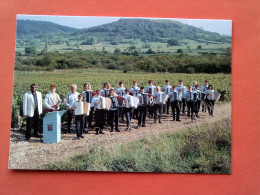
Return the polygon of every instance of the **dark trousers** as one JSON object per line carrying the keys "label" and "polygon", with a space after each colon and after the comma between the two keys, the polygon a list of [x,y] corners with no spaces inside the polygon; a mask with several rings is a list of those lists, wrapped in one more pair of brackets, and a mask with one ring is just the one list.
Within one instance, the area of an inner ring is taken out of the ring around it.
{"label": "dark trousers", "polygon": [[87,127],[87,123],[88,123],[88,128],[91,128],[92,121],[93,121],[94,107],[91,107],[90,110],[89,115],[84,117],[84,128],[86,128]]}
{"label": "dark trousers", "polygon": [[143,126],[144,124],[145,126],[146,121],[147,107],[149,106],[139,106],[138,109],[139,114],[138,119],[138,126],[141,126],[141,122]]}
{"label": "dark trousers", "polygon": [[[206,113],[206,109],[203,103],[202,106],[202,112],[205,111]],[[205,96],[205,94],[202,94],[202,100],[204,100]],[[207,100],[206,101],[207,103]]]}
{"label": "dark trousers", "polygon": [[119,118],[120,116],[122,121],[123,120],[125,112],[124,114],[124,112],[123,107],[120,107],[119,110]]}
{"label": "dark trousers", "polygon": [[154,105],[150,106],[149,104],[148,108],[149,116],[152,116],[154,113]]}
{"label": "dark trousers", "polygon": [[161,121],[162,111],[163,104],[154,104],[154,122],[156,122],[157,118],[157,110],[159,113],[159,121]]}
{"label": "dark trousers", "polygon": [[38,134],[39,119],[39,115],[38,110],[35,110],[34,112],[34,116],[32,117],[27,117],[26,120],[26,136],[25,134],[26,139],[29,139],[31,136],[31,131],[32,125],[34,130],[34,135]]}
{"label": "dark trousers", "polygon": [[187,116],[190,117],[190,115],[192,119],[193,118],[194,112],[194,102],[192,101],[187,101],[186,104],[187,102],[188,114]]}
{"label": "dark trousers", "polygon": [[135,119],[138,118],[138,111],[139,113],[138,109],[132,109],[132,113],[131,114],[132,116],[131,117]]}
{"label": "dark trousers", "polygon": [[[169,97],[166,102],[167,103],[163,105],[163,113],[165,113],[169,114],[169,112],[170,102],[171,104],[170,99]],[[166,113],[166,111],[167,111],[167,112]]]}
{"label": "dark trousers", "polygon": [[175,120],[175,109],[176,111],[176,120],[179,120],[180,112],[180,106],[179,101],[173,101],[175,102],[171,102],[171,106],[173,115],[173,120]]}
{"label": "dark trousers", "polygon": [[186,112],[185,111],[186,101],[186,99],[182,98],[182,101],[180,103],[180,109],[182,109],[182,113]]}
{"label": "dark trousers", "polygon": [[95,112],[94,116],[95,118],[95,127],[100,127],[98,128],[102,129],[104,128],[105,120],[105,113],[103,109],[96,109]]}
{"label": "dark trousers", "polygon": [[127,126],[128,127],[129,127],[131,123],[131,114],[132,108],[129,108],[123,107],[123,114],[124,112],[126,116]]}
{"label": "dark trousers", "polygon": [[198,114],[200,107],[200,102],[198,99],[195,103],[194,108],[195,115],[198,116]]}
{"label": "dark trousers", "polygon": [[83,131],[84,117],[83,115],[75,115],[76,129],[76,133],[77,137],[80,137],[82,135]]}
{"label": "dark trousers", "polygon": [[208,110],[209,115],[213,116],[214,104],[214,100],[210,100],[206,99],[206,101],[209,105]]}
{"label": "dark trousers", "polygon": [[72,110],[68,110],[67,113],[67,123],[68,127],[67,125],[68,131],[68,133],[72,132],[70,131],[71,123],[73,117],[74,111]]}
{"label": "dark trousers", "polygon": [[114,129],[114,125],[115,123],[115,130],[118,130],[119,118],[119,109],[115,110],[109,110],[108,113],[109,118],[110,116],[111,124],[111,130],[112,130]]}

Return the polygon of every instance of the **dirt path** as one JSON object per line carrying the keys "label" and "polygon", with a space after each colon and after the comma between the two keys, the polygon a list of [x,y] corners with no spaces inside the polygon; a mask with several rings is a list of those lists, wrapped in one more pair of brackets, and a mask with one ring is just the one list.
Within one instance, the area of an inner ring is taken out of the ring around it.
{"label": "dirt path", "polygon": [[[116,144],[130,142],[145,137],[157,135],[161,133],[179,131],[191,127],[205,123],[212,123],[231,116],[231,103],[224,104],[215,105],[214,117],[210,118],[207,113],[200,113],[200,118],[194,121],[192,121],[185,116],[180,116],[181,122],[172,121],[172,117],[163,114],[163,123],[152,125],[152,119],[148,118],[147,127],[136,129],[132,128],[130,132],[125,132],[125,123],[121,124],[120,127],[121,132],[113,132],[105,131],[105,135],[95,135],[93,131],[87,134],[84,134],[85,138],[77,141],[72,140],[75,136],[75,134],[62,134],[62,140],[57,144],[43,144],[39,138],[33,138],[29,141],[24,141],[24,131],[12,130],[11,133],[10,147],[9,164],[9,169],[35,169],[40,166],[60,159],[72,156],[76,154],[87,150],[89,146],[95,145],[112,146]],[[137,127],[137,121],[133,119],[132,127]]]}

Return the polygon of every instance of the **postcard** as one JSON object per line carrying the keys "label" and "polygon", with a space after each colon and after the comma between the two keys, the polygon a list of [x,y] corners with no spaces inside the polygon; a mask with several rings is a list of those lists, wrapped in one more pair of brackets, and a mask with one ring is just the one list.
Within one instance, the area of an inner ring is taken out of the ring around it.
{"label": "postcard", "polygon": [[181,173],[231,174],[231,67],[232,45],[232,20],[221,20],[157,18],[111,17],[27,15],[17,15],[17,24],[11,130],[10,135],[9,169],[81,171],[138,172]]}

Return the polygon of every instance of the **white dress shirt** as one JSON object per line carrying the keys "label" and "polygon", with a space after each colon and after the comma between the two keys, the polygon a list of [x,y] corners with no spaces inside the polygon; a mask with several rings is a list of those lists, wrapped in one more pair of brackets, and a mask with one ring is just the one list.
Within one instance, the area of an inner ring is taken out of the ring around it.
{"label": "white dress shirt", "polygon": [[66,95],[66,103],[67,109],[71,109],[72,106],[74,102],[78,101],[78,97],[79,93],[77,92],[74,93],[70,92]]}
{"label": "white dress shirt", "polygon": [[56,93],[54,93],[54,94],[50,92],[46,94],[44,99],[44,103],[46,107],[46,108],[50,109],[52,108],[51,106],[55,105],[61,102],[61,100],[58,94]]}

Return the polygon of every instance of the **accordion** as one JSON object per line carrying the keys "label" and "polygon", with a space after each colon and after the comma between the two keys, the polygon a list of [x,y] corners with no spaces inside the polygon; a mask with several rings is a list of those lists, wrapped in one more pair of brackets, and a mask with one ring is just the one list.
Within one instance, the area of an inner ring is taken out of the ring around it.
{"label": "accordion", "polygon": [[102,109],[109,110],[111,103],[111,99],[109,98],[104,97],[100,97],[98,100],[97,109]]}
{"label": "accordion", "polygon": [[75,107],[76,105],[75,114],[76,115],[89,115],[90,109],[90,103],[88,102],[76,102]]}
{"label": "accordion", "polygon": [[215,100],[215,95],[214,90],[208,90],[208,94],[207,99],[211,100]]}
{"label": "accordion", "polygon": [[184,96],[185,91],[186,93],[186,88],[182,87],[181,90],[182,96]]}
{"label": "accordion", "polygon": [[102,93],[103,91],[103,96],[105,97],[109,97],[109,90],[107,89],[103,89]]}
{"label": "accordion", "polygon": [[125,108],[137,108],[138,102],[139,104],[139,99],[137,97],[131,96],[127,96],[125,100],[126,102],[125,106],[127,107]]}
{"label": "accordion", "polygon": [[215,91],[214,92],[214,100],[217,101],[218,101],[221,95],[219,92]]}
{"label": "accordion", "polygon": [[123,97],[119,96],[116,97],[120,108],[121,106],[122,108],[123,102]]}
{"label": "accordion", "polygon": [[137,97],[137,96],[140,92],[140,90],[135,90],[131,93],[133,93],[133,96]]}
{"label": "accordion", "polygon": [[167,87],[166,88],[164,92],[166,95],[170,95],[169,94],[171,90],[171,88]]}
{"label": "accordion", "polygon": [[119,103],[117,97],[110,97],[111,101],[112,108],[119,108]]}
{"label": "accordion", "polygon": [[154,87],[150,87],[148,92],[151,96],[152,95],[154,94],[154,90],[155,88]]}
{"label": "accordion", "polygon": [[194,92],[193,95],[193,101],[197,101],[198,99],[198,93]]}
{"label": "accordion", "polygon": [[147,93],[143,93],[145,94],[141,94],[141,98],[140,105],[145,106],[149,104],[149,98]]}
{"label": "accordion", "polygon": [[168,97],[168,95],[161,92],[158,92],[157,95],[155,102],[157,104],[165,104]]}
{"label": "accordion", "polygon": [[92,94],[93,96],[92,91],[90,91],[86,90],[85,93],[85,102],[89,102],[90,103],[92,99]]}

